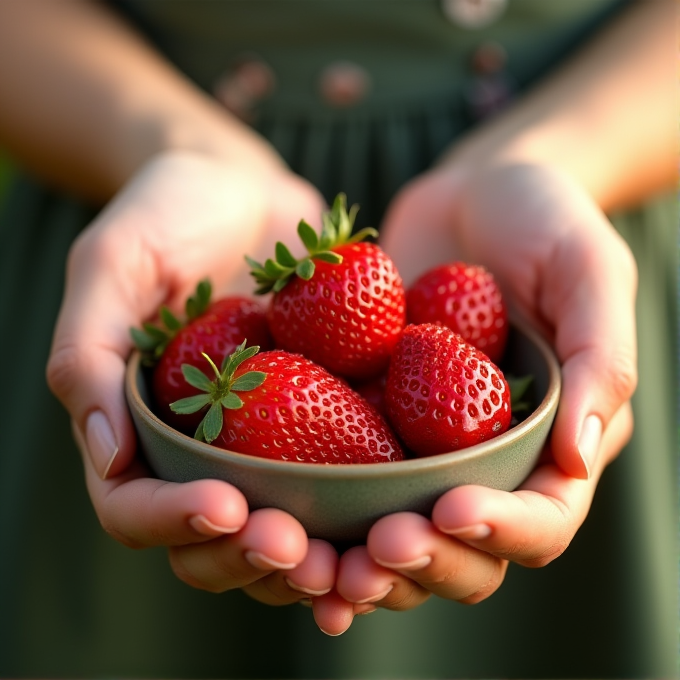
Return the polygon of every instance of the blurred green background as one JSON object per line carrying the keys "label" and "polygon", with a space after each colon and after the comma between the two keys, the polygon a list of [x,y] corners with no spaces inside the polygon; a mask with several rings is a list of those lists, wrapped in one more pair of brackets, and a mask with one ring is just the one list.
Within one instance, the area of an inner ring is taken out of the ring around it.
{"label": "blurred green background", "polygon": [[5,189],[9,181],[11,174],[11,163],[7,154],[0,149],[0,203],[4,195]]}

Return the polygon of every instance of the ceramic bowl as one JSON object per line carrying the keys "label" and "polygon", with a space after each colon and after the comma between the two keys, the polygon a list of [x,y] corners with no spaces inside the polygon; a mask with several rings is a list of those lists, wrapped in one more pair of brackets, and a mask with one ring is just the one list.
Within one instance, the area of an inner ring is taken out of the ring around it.
{"label": "ceramic bowl", "polygon": [[561,383],[559,365],[549,346],[531,329],[513,323],[502,367],[507,374],[535,376],[530,397],[535,407],[528,417],[498,437],[460,451],[424,458],[371,465],[320,465],[268,460],[239,453],[225,451],[179,433],[162,422],[150,408],[147,372],[141,368],[139,353],[132,354],[127,368],[126,393],[143,454],[158,477],[172,482],[186,482],[203,478],[214,478],[228,481],[243,492],[251,508],[276,507],[289,512],[301,522],[310,537],[322,538],[338,544],[361,542],[375,521],[384,515],[399,511],[414,511],[428,516],[435,502],[444,492],[459,485],[478,484],[509,491],[521,484],[534,466],[548,436],[558,404]]}

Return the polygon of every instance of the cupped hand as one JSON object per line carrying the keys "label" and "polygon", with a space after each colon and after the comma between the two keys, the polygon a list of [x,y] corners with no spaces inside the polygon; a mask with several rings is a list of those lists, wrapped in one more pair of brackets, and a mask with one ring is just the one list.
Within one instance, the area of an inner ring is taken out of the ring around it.
{"label": "cupped hand", "polygon": [[47,369],[48,384],[71,414],[75,436],[82,452],[89,494],[103,527],[118,540],[131,547],[167,546],[176,576],[193,586],[215,592],[240,587],[264,603],[284,604],[328,592],[334,585],[337,555],[327,543],[309,540],[298,521],[280,510],[264,509],[249,513],[245,498],[236,488],[224,482],[209,479],[180,485],[155,479],[136,454],[136,438],[123,393],[125,363],[131,347],[129,330],[154,317],[161,303],[181,312],[183,302],[201,278],[210,277],[217,293],[250,290],[243,254],[259,258],[269,256],[277,239],[291,241],[299,219],[319,219],[324,202],[314,188],[282,167],[255,172],[194,154],[177,152],[153,158],[121,191],[74,243],[68,260],[66,288]]}
{"label": "cupped hand", "polygon": [[503,582],[508,559],[531,568],[545,565],[564,551],[588,513],[599,477],[629,439],[633,427],[629,401],[637,381],[634,306],[637,273],[631,253],[593,201],[574,181],[553,168],[509,163],[467,174],[451,167],[439,167],[409,184],[396,198],[383,225],[383,247],[392,255],[407,284],[432,266],[457,259],[483,264],[493,272],[504,292],[512,314],[531,323],[553,344],[562,367],[563,390],[550,440],[536,469],[518,490],[508,493],[476,486],[454,488],[439,499],[430,518],[404,513],[385,517],[372,527],[366,546],[353,549],[341,557],[336,590],[345,600],[400,610],[416,606],[431,594],[468,603],[478,602],[492,594]]}

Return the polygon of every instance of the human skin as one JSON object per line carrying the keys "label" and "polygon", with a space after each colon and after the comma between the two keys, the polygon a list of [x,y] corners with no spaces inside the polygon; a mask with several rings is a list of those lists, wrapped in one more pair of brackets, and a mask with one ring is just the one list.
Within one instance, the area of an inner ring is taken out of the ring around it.
{"label": "human skin", "polygon": [[[230,485],[213,481],[174,486],[151,478],[134,455],[134,435],[122,393],[123,367],[130,348],[128,328],[148,319],[162,302],[176,308],[201,276],[211,275],[218,291],[242,289],[240,254],[270,254],[268,244],[291,233],[300,217],[319,216],[323,201],[312,186],[290,173],[269,145],[199,92],[103,6],[82,0],[10,0],[0,7],[0,99],[0,137],[14,155],[50,182],[97,202],[116,198],[75,243],[69,259],[67,287],[48,367],[48,382],[72,416],[92,502],[104,528],[127,546],[165,545],[177,576],[195,587],[216,591],[240,587],[260,601],[278,605],[312,597],[316,622],[329,635],[344,632],[354,616],[377,606],[406,610],[433,594],[466,602],[481,601],[501,585],[509,559],[528,566],[543,566],[565,549],[587,513],[599,476],[627,440],[632,424],[628,401],[635,384],[634,316],[635,269],[630,255],[601,212],[633,204],[675,183],[675,139],[668,86],[672,24],[664,13],[671,3],[639,3],[549,81],[445,153],[437,166],[405,187],[395,199],[383,223],[383,243],[407,281],[434,264],[456,255],[488,264],[509,293],[510,304],[553,340],[564,367],[564,392],[550,446],[539,469],[512,495],[472,486],[453,490],[438,501],[431,520],[403,513],[382,519],[372,529],[367,544],[339,557],[325,542],[309,541],[294,518],[274,510],[248,514],[242,495]],[[105,319],[96,313],[104,299],[110,311]],[[430,239],[411,227],[427,223]],[[582,286],[556,285],[577,278]],[[521,256],[530,266],[513,269]],[[556,268],[564,277],[545,277]]]}
{"label": "human skin", "polygon": [[[510,494],[473,486],[451,490],[436,503],[431,520],[405,513],[380,520],[370,531],[366,548],[356,548],[341,557],[336,591],[347,600],[398,610],[412,608],[433,594],[467,603],[483,601],[502,584],[509,559],[527,567],[543,567],[563,552],[587,515],[599,477],[630,437],[633,424],[629,401],[637,381],[634,304],[637,273],[632,256],[603,213],[629,207],[677,183],[673,60],[675,8],[672,2],[636,4],[555,75],[511,108],[446,151],[435,168],[408,184],[395,199],[381,228],[382,244],[395,261],[407,284],[427,268],[456,259],[468,259],[490,267],[506,294],[513,312],[528,320],[552,342],[562,365],[563,391],[550,443],[537,469],[516,492]],[[478,566],[471,581],[463,567],[472,563]],[[428,225],[428,238],[412,225]]]}

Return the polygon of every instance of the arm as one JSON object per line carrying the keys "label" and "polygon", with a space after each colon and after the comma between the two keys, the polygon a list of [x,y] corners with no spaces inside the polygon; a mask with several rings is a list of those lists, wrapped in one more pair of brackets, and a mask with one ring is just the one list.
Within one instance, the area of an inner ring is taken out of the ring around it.
{"label": "arm", "polygon": [[676,110],[676,50],[677,4],[671,0],[646,1],[640,0],[628,8],[558,71],[552,74],[502,115],[482,126],[444,156],[441,162],[478,169],[492,163],[524,162],[551,166],[571,175],[605,212],[629,207],[654,194],[676,186],[678,149]]}
{"label": "arm", "polygon": [[85,0],[7,0],[0,4],[0,133],[0,142],[16,157],[48,181],[96,201],[109,200],[146,161],[160,153],[175,150],[192,151],[263,170],[282,169],[283,162],[266,142],[220,107],[162,59],[145,41],[102,3]]}

